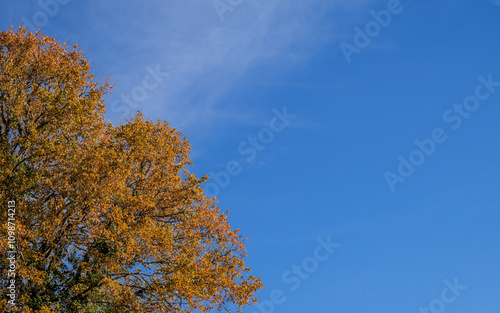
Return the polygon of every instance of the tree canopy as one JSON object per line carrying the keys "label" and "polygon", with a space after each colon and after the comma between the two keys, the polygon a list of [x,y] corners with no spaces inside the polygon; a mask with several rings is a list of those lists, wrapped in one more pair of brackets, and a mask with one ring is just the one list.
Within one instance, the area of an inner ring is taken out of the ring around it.
{"label": "tree canopy", "polygon": [[40,312],[186,312],[215,310],[240,311],[242,307],[255,301],[255,292],[262,287],[260,279],[251,275],[244,262],[246,254],[242,236],[228,224],[227,212],[221,213],[215,199],[204,195],[202,185],[208,177],[198,177],[188,171],[190,144],[183,135],[164,121],[151,122],[138,113],[124,124],[116,126],[106,122],[104,96],[112,90],[109,81],[98,82],[91,73],[89,65],[78,46],[68,47],[40,33],[34,34],[23,28],[0,32],[0,156],[1,238],[7,238],[7,201],[16,202],[15,227],[17,258],[16,287],[17,293],[16,306],[11,306],[6,295],[8,262],[5,256],[10,247],[5,239],[1,241],[2,258],[0,264],[3,273],[0,305],[1,311]]}

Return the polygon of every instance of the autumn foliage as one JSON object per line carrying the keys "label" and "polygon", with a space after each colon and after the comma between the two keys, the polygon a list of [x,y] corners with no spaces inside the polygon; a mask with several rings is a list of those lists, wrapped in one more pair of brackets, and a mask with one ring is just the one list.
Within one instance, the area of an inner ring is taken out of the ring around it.
{"label": "autumn foliage", "polygon": [[[35,34],[21,28],[0,33],[0,145],[1,249],[2,289],[0,293],[0,308],[2,312],[203,312],[216,309],[239,312],[242,307],[255,301],[254,294],[261,286],[260,279],[249,275],[249,268],[244,265],[245,252],[243,241],[237,230],[231,230],[225,214],[220,213],[214,199],[206,198],[201,187],[206,177],[199,178],[185,170],[190,163],[188,140],[162,120],[154,123],[138,114],[123,125],[115,126],[105,122],[104,95],[110,91],[109,82],[97,83],[77,46],[71,48],[39,33]],[[6,301],[6,274],[7,201],[16,200],[16,246],[19,252],[16,285],[18,297],[14,308]]]}

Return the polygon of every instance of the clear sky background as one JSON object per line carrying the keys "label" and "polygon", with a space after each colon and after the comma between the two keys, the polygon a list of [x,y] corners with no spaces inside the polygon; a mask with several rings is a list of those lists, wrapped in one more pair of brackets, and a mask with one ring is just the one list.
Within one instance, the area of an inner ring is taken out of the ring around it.
{"label": "clear sky background", "polygon": [[163,119],[187,135],[192,145],[193,173],[213,175],[206,192],[218,195],[221,209],[231,211],[229,222],[247,238],[248,264],[266,285],[258,294],[261,305],[248,308],[243,312],[272,312],[411,313],[415,312],[498,313],[500,309],[500,164],[500,2],[496,0],[404,0],[398,1],[338,0],[216,0],[208,0],[186,1],[51,0],[33,1],[3,0],[0,5],[1,29],[6,30],[12,25],[41,26],[44,32],[62,42],[80,45],[98,78],[110,77],[116,88],[106,99],[108,119],[118,125],[139,109],[152,120]]}

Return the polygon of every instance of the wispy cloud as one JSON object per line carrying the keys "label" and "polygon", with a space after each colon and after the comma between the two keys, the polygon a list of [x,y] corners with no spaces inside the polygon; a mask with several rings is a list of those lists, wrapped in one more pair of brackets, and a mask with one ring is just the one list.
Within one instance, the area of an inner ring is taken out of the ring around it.
{"label": "wispy cloud", "polygon": [[[110,70],[118,84],[117,93],[132,87],[143,77],[144,67],[159,63],[162,69],[171,73],[159,90],[155,90],[142,109],[147,113],[158,113],[174,123],[186,125],[200,121],[213,122],[220,118],[237,118],[245,115],[234,108],[222,112],[217,103],[232,86],[237,86],[251,67],[271,65],[267,74],[271,76],[313,56],[314,51],[333,38],[332,21],[325,17],[327,13],[340,6],[347,7],[347,1],[326,4],[319,0],[297,0],[292,2],[283,0],[270,1],[244,1],[225,15],[224,21],[220,20],[210,1],[174,2],[155,1],[125,6],[115,1],[107,2],[88,2],[87,7],[91,21],[89,32],[105,37],[101,49],[111,57],[116,54],[114,65]],[[106,12],[105,19],[89,12]],[[367,2],[359,0],[355,5]]]}

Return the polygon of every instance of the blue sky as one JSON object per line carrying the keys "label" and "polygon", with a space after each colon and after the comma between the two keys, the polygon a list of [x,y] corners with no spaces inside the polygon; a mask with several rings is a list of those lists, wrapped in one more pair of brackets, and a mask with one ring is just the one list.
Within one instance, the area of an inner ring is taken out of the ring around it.
{"label": "blue sky", "polygon": [[116,88],[107,98],[107,117],[117,125],[139,108],[148,118],[165,120],[188,136],[192,146],[193,171],[200,175],[212,173],[210,192],[218,196],[222,210],[231,210],[230,223],[247,237],[248,264],[263,280],[265,287],[259,294],[261,306],[246,308],[244,312],[395,312],[499,312],[500,216],[500,146],[498,141],[500,109],[500,3],[496,0],[431,1],[427,0],[376,1],[360,0],[270,0],[136,1],[54,0],[30,1],[4,0],[0,5],[1,29],[31,23],[58,40],[80,45],[98,77],[110,77]]}

